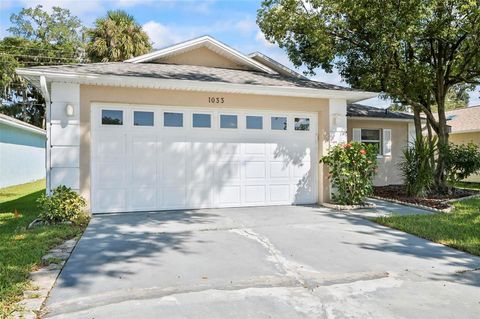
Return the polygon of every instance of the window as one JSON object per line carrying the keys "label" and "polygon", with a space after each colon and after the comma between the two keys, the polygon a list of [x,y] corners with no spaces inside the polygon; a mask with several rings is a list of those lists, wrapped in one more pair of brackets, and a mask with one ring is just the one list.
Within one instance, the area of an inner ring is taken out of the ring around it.
{"label": "window", "polygon": [[194,113],[192,119],[192,126],[196,128],[210,128],[211,126],[211,115],[209,114],[200,114]]}
{"label": "window", "polygon": [[271,117],[271,129],[274,130],[287,130],[287,117]]}
{"label": "window", "polygon": [[295,118],[294,121],[295,127],[295,131],[310,131],[310,118]]}
{"label": "window", "polygon": [[263,129],[263,117],[261,116],[246,116],[246,128],[249,129]]}
{"label": "window", "polygon": [[154,126],[154,114],[153,112],[141,111],[134,111],[134,126]]}
{"label": "window", "polygon": [[220,128],[229,128],[236,129],[237,127],[237,115],[220,115]]}
{"label": "window", "polygon": [[123,125],[123,111],[119,110],[102,110],[102,124],[105,125]]}
{"label": "window", "polygon": [[164,126],[167,127],[183,127],[183,115],[182,113],[164,112]]}
{"label": "window", "polygon": [[378,154],[382,154],[381,139],[381,130],[379,129],[361,129],[361,142],[365,144],[370,145],[368,144],[375,145],[377,148]]}

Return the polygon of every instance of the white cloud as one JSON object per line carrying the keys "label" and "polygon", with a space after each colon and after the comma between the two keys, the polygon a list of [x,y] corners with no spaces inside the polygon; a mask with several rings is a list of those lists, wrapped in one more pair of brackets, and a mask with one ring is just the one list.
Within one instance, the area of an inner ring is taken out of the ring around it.
{"label": "white cloud", "polygon": [[258,30],[255,36],[255,40],[261,44],[266,47],[274,47],[275,45],[275,44],[268,41],[265,37],[265,36],[262,31]]}
{"label": "white cloud", "polygon": [[232,23],[234,29],[244,34],[247,34],[253,32],[257,29],[257,25],[255,19],[248,17],[243,19],[242,19]]}
{"label": "white cloud", "polygon": [[80,16],[86,13],[93,13],[104,12],[103,7],[100,0],[88,0],[84,1],[74,0],[22,0],[23,6],[26,7],[34,7],[38,5],[42,5],[44,9],[50,10],[53,7],[61,7],[70,10],[72,14]]}
{"label": "white cloud", "polygon": [[170,27],[154,21],[149,21],[143,25],[143,29],[149,36],[155,48],[159,48],[180,42],[191,38],[189,32],[183,34],[178,32],[177,28]]}

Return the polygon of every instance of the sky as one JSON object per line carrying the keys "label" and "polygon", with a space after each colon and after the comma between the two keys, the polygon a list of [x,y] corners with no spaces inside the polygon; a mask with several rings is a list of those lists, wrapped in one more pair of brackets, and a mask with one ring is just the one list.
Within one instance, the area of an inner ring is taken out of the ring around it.
{"label": "sky", "polygon": [[[97,18],[105,15],[108,10],[117,9],[122,9],[133,15],[147,33],[154,44],[154,48],[160,48],[203,35],[210,35],[222,42],[246,54],[256,51],[260,51],[288,67],[295,69],[282,49],[266,40],[256,24],[256,15],[262,0],[0,0],[0,38],[8,35],[7,30],[10,24],[9,18],[12,13],[17,13],[24,7],[31,7],[37,5],[41,5],[46,9],[57,6],[69,9],[71,13],[79,17],[85,26],[91,27]],[[337,72],[327,73],[319,68],[311,79],[339,85],[347,85]],[[391,101],[374,98],[361,103],[381,107],[388,107]],[[478,91],[471,94],[470,105],[480,104],[480,95]],[[298,71],[305,70],[301,67]]]}

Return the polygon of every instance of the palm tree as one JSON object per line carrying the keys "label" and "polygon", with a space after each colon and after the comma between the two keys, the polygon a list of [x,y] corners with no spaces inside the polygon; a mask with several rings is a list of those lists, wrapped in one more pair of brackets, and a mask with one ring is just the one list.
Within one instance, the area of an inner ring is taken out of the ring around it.
{"label": "palm tree", "polygon": [[148,36],[141,26],[135,20],[133,16],[121,10],[108,11],[106,17],[98,18],[95,22],[95,27],[87,30],[87,52],[92,62],[114,62],[123,61],[130,58],[147,53],[151,50],[152,45]]}

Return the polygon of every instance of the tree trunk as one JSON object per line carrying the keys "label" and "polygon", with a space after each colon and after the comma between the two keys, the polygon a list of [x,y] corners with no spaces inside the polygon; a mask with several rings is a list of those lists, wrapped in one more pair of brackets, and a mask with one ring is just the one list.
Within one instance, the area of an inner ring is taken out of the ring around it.
{"label": "tree trunk", "polygon": [[415,132],[416,136],[416,140],[419,140],[423,138],[422,126],[421,121],[421,112],[419,108],[417,107],[413,107],[414,119]]}
{"label": "tree trunk", "polygon": [[446,156],[446,152],[448,145],[448,139],[449,135],[448,128],[446,123],[445,108],[445,94],[439,96],[437,100],[438,106],[438,129],[437,133],[438,139],[438,152],[435,182],[438,192],[444,193],[448,191],[448,189],[445,172]]}

